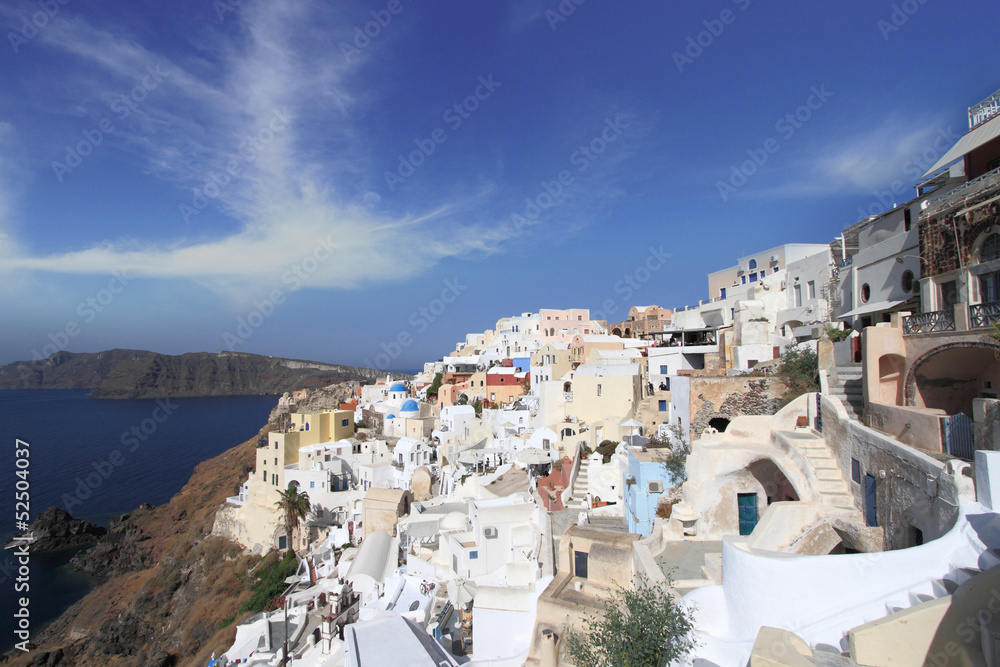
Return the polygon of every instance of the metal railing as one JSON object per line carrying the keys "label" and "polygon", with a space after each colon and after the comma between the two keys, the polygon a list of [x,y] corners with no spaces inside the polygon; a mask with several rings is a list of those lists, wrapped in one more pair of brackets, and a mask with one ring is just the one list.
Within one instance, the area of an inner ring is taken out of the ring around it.
{"label": "metal railing", "polygon": [[968,110],[969,126],[970,130],[986,122],[1000,113],[1000,91],[997,91],[979,103]]}
{"label": "metal railing", "polygon": [[1000,302],[991,302],[989,303],[975,304],[969,306],[969,322],[970,328],[977,328],[990,327],[1000,321]]}
{"label": "metal railing", "polygon": [[974,197],[994,188],[1000,188],[1000,167],[959,186],[939,197],[929,201],[925,212],[927,216],[937,215],[949,209],[964,203]]}
{"label": "metal railing", "polygon": [[568,402],[572,402],[573,400],[573,392],[564,392],[564,400]]}
{"label": "metal railing", "polygon": [[904,335],[909,335],[930,333],[956,330],[954,310],[949,310],[935,311],[908,316],[903,318],[903,331]]}

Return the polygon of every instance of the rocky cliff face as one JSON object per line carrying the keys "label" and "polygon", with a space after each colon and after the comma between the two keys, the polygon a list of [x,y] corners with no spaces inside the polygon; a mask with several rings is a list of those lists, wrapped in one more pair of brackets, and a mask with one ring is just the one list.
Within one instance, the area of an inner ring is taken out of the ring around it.
{"label": "rocky cliff face", "polygon": [[113,350],[99,353],[57,353],[44,360],[15,363],[0,367],[0,389],[90,389],[92,398],[144,398],[275,394],[306,388],[316,388],[347,381],[373,381],[384,374],[377,370],[240,353],[192,353],[175,356],[132,350]]}
{"label": "rocky cliff face", "polygon": [[262,557],[244,553],[240,547],[221,538],[209,536],[217,509],[253,467],[257,439],[272,429],[270,425],[253,438],[197,466],[190,480],[169,503],[156,507],[146,505],[112,520],[108,534],[100,538],[93,548],[75,556],[74,565],[94,574],[101,584],[33,639],[34,646],[28,654],[14,650],[0,657],[0,662],[12,666],[44,665],[75,666],[129,666],[206,665],[212,652],[225,652],[235,638],[235,625],[241,618],[238,609],[250,596],[247,573]]}
{"label": "rocky cliff face", "polygon": [[33,538],[29,548],[30,552],[54,551],[83,545],[93,542],[101,536],[107,533],[106,529],[86,521],[74,518],[66,510],[55,507],[50,507],[35,518],[26,532]]}

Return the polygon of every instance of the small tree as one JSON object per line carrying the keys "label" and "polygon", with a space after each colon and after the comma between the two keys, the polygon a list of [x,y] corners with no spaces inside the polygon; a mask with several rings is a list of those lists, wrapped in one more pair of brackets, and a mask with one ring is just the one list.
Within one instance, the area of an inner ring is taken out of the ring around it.
{"label": "small tree", "polygon": [[586,634],[580,635],[571,632],[568,636],[567,648],[571,661],[579,667],[662,667],[689,654],[697,646],[692,634],[694,627],[692,610],[678,605],[667,590],[672,582],[663,588],[651,584],[643,577],[633,589],[618,588],[606,602],[606,610],[603,616],[592,616],[586,622]]}
{"label": "small tree", "polygon": [[663,466],[672,479],[674,484],[681,484],[687,480],[686,469],[686,460],[690,452],[690,444],[684,436],[683,430],[679,424],[671,424],[670,429],[672,434],[669,440],[670,452],[662,457]]}
{"label": "small tree", "polygon": [[530,393],[531,389],[531,384],[530,375],[526,375],[524,379],[521,384],[522,395],[526,395]]}
{"label": "small tree", "polygon": [[777,372],[777,378],[787,389],[781,398],[781,406],[786,405],[802,394],[820,391],[817,354],[808,348],[801,350],[790,350],[781,357],[781,362]]}
{"label": "small tree", "polygon": [[275,503],[282,512],[289,549],[292,545],[293,531],[308,514],[311,508],[309,497],[306,492],[299,493],[297,487],[292,487],[280,493],[280,499]]}
{"label": "small tree", "polygon": [[442,373],[437,373],[434,378],[431,384],[428,388],[425,395],[429,399],[438,395],[440,387],[442,383],[443,375]]}

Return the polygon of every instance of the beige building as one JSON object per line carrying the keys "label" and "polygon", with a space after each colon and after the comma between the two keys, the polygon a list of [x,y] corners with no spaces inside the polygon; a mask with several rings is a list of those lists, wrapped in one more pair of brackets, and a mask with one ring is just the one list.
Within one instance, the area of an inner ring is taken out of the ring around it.
{"label": "beige building", "polygon": [[396,532],[396,525],[400,517],[406,516],[409,512],[412,501],[412,493],[406,490],[372,488],[367,491],[362,501],[362,535],[367,536],[379,531],[383,531],[394,536]]}

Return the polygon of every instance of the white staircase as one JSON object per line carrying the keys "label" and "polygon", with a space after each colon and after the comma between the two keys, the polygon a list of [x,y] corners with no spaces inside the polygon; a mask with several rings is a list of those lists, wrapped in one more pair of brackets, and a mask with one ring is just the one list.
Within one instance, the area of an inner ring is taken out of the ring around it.
{"label": "white staircase", "polygon": [[855,509],[854,500],[847,483],[843,477],[837,463],[824,439],[811,430],[798,430],[783,433],[799,450],[812,468],[816,478],[817,502],[835,507]]}
{"label": "white staircase", "polygon": [[843,403],[850,418],[859,421],[863,415],[864,405],[862,382],[863,373],[861,364],[857,363],[835,366],[835,371],[830,378],[830,386],[829,393]]}
{"label": "white staircase", "polygon": [[590,461],[589,457],[582,460],[576,479],[574,483],[571,496],[566,506],[566,509],[580,510],[587,495],[588,491],[588,470]]}

